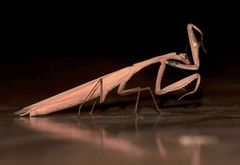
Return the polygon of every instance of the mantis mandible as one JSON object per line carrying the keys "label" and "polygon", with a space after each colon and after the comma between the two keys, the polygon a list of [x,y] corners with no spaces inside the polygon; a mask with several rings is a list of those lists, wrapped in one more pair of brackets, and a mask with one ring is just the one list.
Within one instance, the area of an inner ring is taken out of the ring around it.
{"label": "mantis mandible", "polygon": [[[203,34],[201,30],[196,26],[192,24],[188,24],[187,29],[188,37],[193,59],[193,63],[192,65],[185,52],[178,54],[175,52],[170,53],[159,56],[140,62],[136,63],[131,66],[124,68],[103,76],[86,83],[56,95],[41,101],[26,107],[14,113],[17,115],[23,116],[28,114],[31,116],[43,115],[58,111],[79,105],[80,104],[78,114],[79,116],[83,105],[88,101],[92,100],[99,97],[99,102],[103,103],[106,98],[107,94],[114,88],[118,86],[117,93],[122,96],[127,95],[133,93],[137,93],[137,97],[135,107],[135,114],[138,115],[138,104],[141,91],[149,91],[151,95],[156,108],[156,111],[161,112],[157,104],[156,100],[152,91],[150,87],[146,87],[142,88],[138,87],[130,89],[125,89],[126,83],[131,79],[133,75],[140,71],[142,69],[148,66],[156,63],[160,63],[155,86],[155,95],[161,95],[184,88],[186,86],[195,80],[197,81],[194,89],[181,97],[180,99],[187,95],[195,93],[199,87],[201,79],[200,75],[196,73],[182,79],[163,88],[161,88],[161,83],[164,73],[166,66],[167,65],[181,69],[186,70],[198,70],[200,65],[199,54],[199,49],[201,45],[205,51],[202,43],[203,41]],[[200,41],[197,41],[193,29],[198,32],[201,36]],[[92,114],[96,101],[95,101],[90,112]]]}

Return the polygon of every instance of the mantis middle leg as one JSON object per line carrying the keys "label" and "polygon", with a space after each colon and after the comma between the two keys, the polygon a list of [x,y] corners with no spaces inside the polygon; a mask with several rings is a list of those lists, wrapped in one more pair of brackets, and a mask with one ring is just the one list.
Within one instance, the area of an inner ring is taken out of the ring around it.
{"label": "mantis middle leg", "polygon": [[137,108],[138,110],[138,105],[140,94],[141,91],[148,90],[150,93],[154,102],[157,112],[161,112],[158,107],[157,102],[152,91],[150,87],[146,87],[142,88],[138,87],[129,89],[125,89],[127,81],[132,77],[128,77],[130,78],[127,78],[124,82],[120,83],[117,93],[120,95],[126,95],[138,92],[135,106],[135,114],[137,115],[138,113]]}

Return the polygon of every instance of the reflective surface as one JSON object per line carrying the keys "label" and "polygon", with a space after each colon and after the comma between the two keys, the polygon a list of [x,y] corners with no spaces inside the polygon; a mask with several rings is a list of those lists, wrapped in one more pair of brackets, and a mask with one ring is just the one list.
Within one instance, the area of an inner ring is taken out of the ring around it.
{"label": "reflective surface", "polygon": [[[141,112],[141,116],[135,117],[133,111],[134,103],[124,108],[112,106],[106,110],[95,110],[95,116],[89,116],[86,111],[81,117],[77,117],[75,110],[52,114],[41,117],[21,117],[13,116],[13,112],[19,107],[12,107],[2,106],[0,113],[0,165],[23,164],[77,164],[139,164],[182,164],[187,165],[220,164],[226,164],[237,165],[240,161],[239,152],[240,154],[240,101],[239,97],[240,88],[238,84],[228,84],[223,82],[224,88],[220,90],[220,86],[213,83],[209,83],[204,88],[203,93],[203,97],[197,98],[188,97],[179,102],[174,99],[168,101],[162,107],[164,113],[161,115],[157,114],[151,107],[142,107]],[[140,104],[151,105],[151,100],[145,100]]]}

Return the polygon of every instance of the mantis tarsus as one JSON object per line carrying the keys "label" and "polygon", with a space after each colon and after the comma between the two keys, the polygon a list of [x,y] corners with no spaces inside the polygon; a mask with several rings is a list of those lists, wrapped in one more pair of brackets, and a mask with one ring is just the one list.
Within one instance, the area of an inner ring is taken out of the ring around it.
{"label": "mantis tarsus", "polygon": [[[160,63],[155,86],[155,95],[162,95],[174,91],[181,89],[189,84],[195,80],[197,80],[194,90],[187,93],[180,98],[180,99],[185,96],[196,92],[200,84],[201,76],[197,73],[196,73],[180,80],[161,89],[161,83],[166,66],[167,65],[181,69],[186,70],[198,70],[200,65],[199,56],[199,47],[202,46],[203,34],[201,30],[196,26],[192,24],[187,24],[187,30],[193,61],[192,65],[185,52],[178,54],[175,52],[155,57],[132,65],[93,80],[82,85],[76,87],[69,90],[36,103],[32,105],[26,107],[14,113],[17,115],[23,116],[28,114],[31,116],[42,115],[47,114],[65,109],[75,106],[80,105],[78,115],[80,115],[81,109],[85,102],[92,100],[100,96],[100,103],[103,103],[106,98],[107,94],[115,87],[119,86],[117,92],[120,95],[127,95],[133,93],[137,93],[137,97],[135,106],[135,110],[136,116],[138,113],[138,104],[140,93],[145,90],[149,91],[155,104],[157,112],[161,112],[158,107],[156,100],[152,91],[149,87],[142,88],[138,87],[130,89],[125,89],[126,83],[131,79],[133,75],[140,71],[142,69],[148,66],[156,63]],[[197,41],[193,30],[197,31],[201,36],[201,40]],[[90,112],[92,114],[96,101],[95,101],[92,108]]]}

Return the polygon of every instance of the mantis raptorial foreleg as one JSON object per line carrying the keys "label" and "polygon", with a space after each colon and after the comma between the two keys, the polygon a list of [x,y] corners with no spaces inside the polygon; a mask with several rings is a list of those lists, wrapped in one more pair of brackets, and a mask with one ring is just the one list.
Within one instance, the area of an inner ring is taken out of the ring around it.
{"label": "mantis raptorial foreleg", "polygon": [[[188,85],[189,84],[196,79],[197,80],[194,90],[187,93],[182,96],[178,99],[178,101],[182,99],[184,97],[190,94],[192,94],[196,92],[199,87],[201,79],[201,78],[200,74],[196,74],[198,73],[194,74],[185,78],[185,79],[189,79],[186,81],[189,81]],[[185,87],[187,85],[186,83]]]}
{"label": "mantis raptorial foreleg", "polygon": [[155,93],[158,95],[162,95],[169,92],[175,91],[181,89],[189,84],[196,79],[197,79],[197,82],[195,87],[193,91],[189,92],[182,96],[177,100],[179,100],[186,96],[187,95],[192,94],[196,92],[200,84],[200,78],[201,78],[199,74],[197,74],[197,73],[182,79],[161,89],[161,83],[163,75],[165,70],[166,64],[162,63],[160,66],[157,77],[155,88]]}

